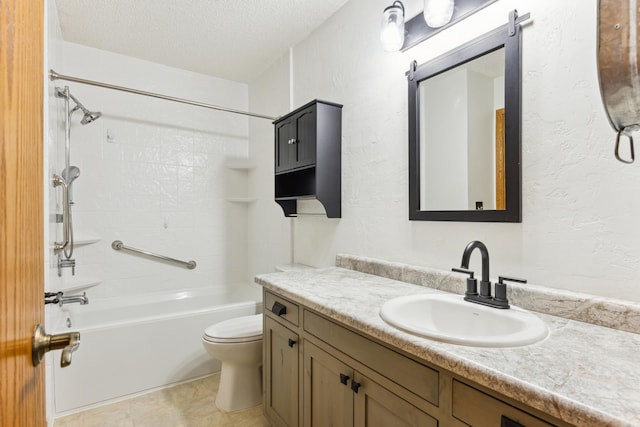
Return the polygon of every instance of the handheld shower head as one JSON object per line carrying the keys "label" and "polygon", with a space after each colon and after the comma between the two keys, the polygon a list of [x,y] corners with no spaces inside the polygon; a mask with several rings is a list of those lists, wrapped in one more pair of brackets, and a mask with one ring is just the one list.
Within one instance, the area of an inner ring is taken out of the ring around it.
{"label": "handheld shower head", "polygon": [[61,173],[61,175],[64,179],[67,185],[70,186],[74,180],[78,178],[80,174],[80,169],[76,166],[71,166],[67,169],[66,167]]}
{"label": "handheld shower head", "polygon": [[80,173],[80,169],[76,166],[69,166],[69,169],[65,168],[61,173],[62,178],[65,180],[69,193],[69,199],[70,203],[73,203],[72,183],[79,177]]}

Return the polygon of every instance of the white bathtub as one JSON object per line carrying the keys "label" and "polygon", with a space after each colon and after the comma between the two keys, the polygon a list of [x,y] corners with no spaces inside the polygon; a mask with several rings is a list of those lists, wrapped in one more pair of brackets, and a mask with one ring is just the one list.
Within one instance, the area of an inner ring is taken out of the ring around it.
{"label": "white bathtub", "polygon": [[66,305],[71,321],[71,330],[81,332],[81,345],[73,355],[72,364],[64,369],[59,366],[59,350],[54,356],[54,389],[55,413],[59,416],[161,387],[207,375],[220,370],[220,363],[210,357],[201,344],[201,337],[205,328],[214,323],[235,317],[260,313],[262,309],[259,290],[248,287],[232,294],[211,293],[200,290],[187,290],[175,293],[154,294],[131,298],[116,298],[92,301],[87,305]]}

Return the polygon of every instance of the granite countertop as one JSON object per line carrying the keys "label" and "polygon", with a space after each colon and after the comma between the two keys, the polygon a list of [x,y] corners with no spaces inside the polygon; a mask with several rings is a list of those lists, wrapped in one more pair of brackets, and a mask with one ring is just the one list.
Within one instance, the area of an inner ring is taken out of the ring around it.
{"label": "granite countertop", "polygon": [[528,346],[509,348],[485,348],[457,345],[421,338],[391,327],[379,317],[379,309],[383,303],[397,296],[441,292],[434,289],[338,267],[265,274],[256,277],[256,282],[266,288],[291,299],[330,318],[435,365],[443,368],[562,420],[580,426],[640,426],[640,334],[632,333],[540,313],[534,313],[545,321],[551,333],[545,340]]}

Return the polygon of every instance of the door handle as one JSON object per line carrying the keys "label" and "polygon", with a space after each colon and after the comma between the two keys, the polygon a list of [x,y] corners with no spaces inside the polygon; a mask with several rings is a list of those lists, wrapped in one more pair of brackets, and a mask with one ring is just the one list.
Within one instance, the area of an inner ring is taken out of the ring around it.
{"label": "door handle", "polygon": [[47,351],[62,349],[61,362],[61,367],[66,367],[71,364],[72,354],[80,346],[80,332],[74,332],[52,335],[46,334],[45,329],[43,325],[38,324],[35,328],[32,340],[32,360],[34,367],[39,365]]}

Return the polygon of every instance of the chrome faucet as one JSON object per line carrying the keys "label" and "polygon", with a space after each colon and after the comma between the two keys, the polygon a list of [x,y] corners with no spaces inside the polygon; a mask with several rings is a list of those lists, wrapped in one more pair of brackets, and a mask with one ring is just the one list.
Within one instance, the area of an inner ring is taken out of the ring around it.
{"label": "chrome faucet", "polygon": [[61,308],[64,304],[73,303],[80,303],[81,305],[85,305],[89,303],[89,300],[85,292],[81,295],[64,296],[62,292],[53,293],[48,291],[45,295],[45,304],[58,304]]}

